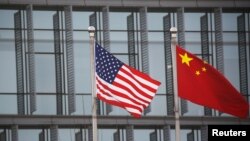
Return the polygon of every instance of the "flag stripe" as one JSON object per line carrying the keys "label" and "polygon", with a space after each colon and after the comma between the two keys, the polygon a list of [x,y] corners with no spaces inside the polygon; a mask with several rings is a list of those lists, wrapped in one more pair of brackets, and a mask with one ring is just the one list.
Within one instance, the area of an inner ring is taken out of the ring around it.
{"label": "flag stripe", "polygon": [[119,83],[125,87],[127,87],[131,93],[132,93],[137,97],[140,99],[142,99],[144,101],[150,102],[153,97],[152,96],[148,96],[146,92],[136,86],[136,84],[134,84],[130,77],[126,77],[119,75],[119,72],[118,75],[117,75],[115,80],[113,81]]}
{"label": "flag stripe", "polygon": [[120,92],[115,90],[114,88],[113,90],[113,85],[112,87],[109,83],[105,83],[107,82],[100,80],[102,79],[96,78],[98,79],[97,82],[98,82],[97,85],[97,89],[103,94],[109,96],[111,96],[116,100],[123,103],[128,104],[132,106],[134,106],[141,109],[141,112],[143,108],[142,104],[141,104],[137,102],[133,99],[129,98],[128,96],[123,94],[124,93],[120,93]]}
{"label": "flag stripe", "polygon": [[[129,112],[130,113],[134,116],[137,117],[141,117],[139,116],[143,113],[139,110],[137,110],[137,108],[133,106],[125,104],[115,100],[112,98],[107,96],[100,93],[96,93],[98,94],[97,97],[101,100],[112,105],[127,109]],[[131,107],[133,108],[128,108]]]}
{"label": "flag stripe", "polygon": [[129,72],[131,72],[132,75],[134,75],[134,77],[142,83],[152,87],[152,88],[157,89],[158,89],[159,85],[161,84],[160,82],[153,79],[147,75],[129,66],[125,65],[126,67],[123,68]]}
{"label": "flag stripe", "polygon": [[[126,68],[125,64],[123,67],[122,66],[118,74],[122,75],[123,77],[127,78],[132,82],[130,83],[136,85],[136,87],[137,87],[143,91],[145,91],[145,94],[146,92],[148,96],[149,94],[149,98],[153,98],[151,97],[154,96],[156,91],[156,89],[152,87],[154,87],[154,84],[153,86],[144,84],[139,81],[135,76],[136,75],[133,75],[131,71],[127,71],[129,70],[129,68],[127,69],[123,69]],[[143,79],[142,77],[141,79]]]}
{"label": "flag stripe", "polygon": [[138,105],[143,105],[144,107],[148,106],[148,102],[144,102],[137,99],[126,90],[126,86],[125,88],[124,86],[114,82],[113,85],[111,85],[108,83],[107,83],[98,77],[97,83],[98,81],[99,85],[100,83],[103,88],[104,86],[104,89],[107,89],[113,93],[117,94],[118,96],[126,98]]}

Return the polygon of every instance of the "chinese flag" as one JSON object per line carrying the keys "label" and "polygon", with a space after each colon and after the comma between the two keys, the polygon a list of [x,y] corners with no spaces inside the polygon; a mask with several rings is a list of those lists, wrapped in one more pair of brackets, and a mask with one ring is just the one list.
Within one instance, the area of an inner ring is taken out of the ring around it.
{"label": "chinese flag", "polygon": [[206,62],[202,60],[194,55],[186,51],[179,46],[176,47],[177,66],[178,94],[181,98],[189,100],[194,103],[201,105],[218,110],[222,112],[226,113],[242,118],[247,118],[249,109],[249,104],[245,99],[232,85],[223,75],[210,65]]}

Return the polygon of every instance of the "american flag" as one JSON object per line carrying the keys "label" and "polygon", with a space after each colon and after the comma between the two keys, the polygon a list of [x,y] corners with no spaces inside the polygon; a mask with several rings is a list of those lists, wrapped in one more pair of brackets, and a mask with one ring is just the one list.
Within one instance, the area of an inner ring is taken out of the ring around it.
{"label": "american flag", "polygon": [[140,117],[143,111],[150,103],[155,95],[158,87],[161,83],[153,79],[149,76],[125,64],[108,52],[102,47],[96,43],[95,48],[96,83],[97,91],[97,97],[101,100],[109,104],[113,105],[118,106],[127,110],[132,116],[136,117]]}

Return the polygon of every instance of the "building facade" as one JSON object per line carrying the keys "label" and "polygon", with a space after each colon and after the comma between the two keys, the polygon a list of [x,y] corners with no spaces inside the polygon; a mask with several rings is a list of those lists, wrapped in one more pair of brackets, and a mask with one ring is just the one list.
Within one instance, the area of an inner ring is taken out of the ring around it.
{"label": "building facade", "polygon": [[[92,141],[91,120],[91,91],[90,48],[88,27],[93,25],[96,29],[95,40],[122,61],[148,74],[162,83],[156,95],[149,108],[144,111],[144,115],[139,119],[134,119],[123,109],[117,108],[98,101],[98,141],[175,141],[175,127],[171,56],[171,40],[170,27],[177,27],[178,44],[210,63],[228,78],[231,83],[238,89],[249,103],[250,97],[250,1],[244,0],[223,0],[219,1],[199,0],[145,0],[60,0],[23,0],[19,1],[13,0],[0,0],[0,125],[0,141]],[[239,119],[218,111],[197,105],[180,99],[181,121],[181,141],[207,141],[207,127],[212,124],[245,125],[250,125],[250,119]]]}

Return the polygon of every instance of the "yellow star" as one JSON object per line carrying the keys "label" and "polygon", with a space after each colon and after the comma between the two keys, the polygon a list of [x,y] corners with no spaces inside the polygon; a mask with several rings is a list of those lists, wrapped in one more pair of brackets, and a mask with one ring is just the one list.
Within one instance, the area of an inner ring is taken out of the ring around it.
{"label": "yellow star", "polygon": [[205,72],[206,72],[206,68],[204,67],[202,67],[202,71]]}
{"label": "yellow star", "polygon": [[186,53],[183,55],[179,54],[179,55],[182,59],[182,64],[184,64],[184,63],[188,66],[190,66],[189,63],[192,59],[193,61],[193,58],[188,57],[187,53]]}
{"label": "yellow star", "polygon": [[200,71],[196,71],[195,75],[196,74],[198,77],[200,75]]}

